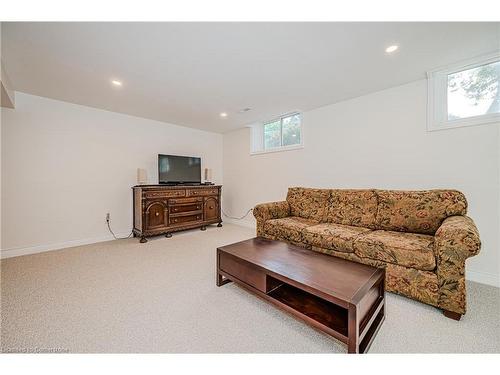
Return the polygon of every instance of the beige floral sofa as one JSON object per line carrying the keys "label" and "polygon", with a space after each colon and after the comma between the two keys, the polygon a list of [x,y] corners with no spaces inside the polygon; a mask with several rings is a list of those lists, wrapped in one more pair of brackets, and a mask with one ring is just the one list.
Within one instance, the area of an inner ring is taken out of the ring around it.
{"label": "beige floral sofa", "polygon": [[465,259],[478,254],[480,247],[479,233],[473,221],[465,215],[467,210],[467,201],[461,192],[454,190],[403,191],[379,190],[341,190],[294,187],[288,190],[286,201],[259,204],[252,211],[257,221],[257,235],[270,239],[287,241],[305,248],[354,261],[386,269],[386,290],[400,294],[443,309],[446,316],[457,320],[466,312]]}

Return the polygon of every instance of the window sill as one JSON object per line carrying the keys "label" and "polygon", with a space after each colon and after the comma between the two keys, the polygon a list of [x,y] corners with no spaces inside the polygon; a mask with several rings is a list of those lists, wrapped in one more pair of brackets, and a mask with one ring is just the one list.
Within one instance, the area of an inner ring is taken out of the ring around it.
{"label": "window sill", "polygon": [[439,123],[435,123],[429,124],[427,129],[429,132],[436,131],[453,129],[465,127],[486,125],[489,124],[496,123],[500,122],[500,114],[496,114],[494,115],[477,117],[473,117],[469,118],[456,120]]}
{"label": "window sill", "polygon": [[251,151],[249,155],[256,155],[272,153],[288,151],[303,149],[305,145],[301,144],[299,145],[287,146],[264,150],[255,151]]}

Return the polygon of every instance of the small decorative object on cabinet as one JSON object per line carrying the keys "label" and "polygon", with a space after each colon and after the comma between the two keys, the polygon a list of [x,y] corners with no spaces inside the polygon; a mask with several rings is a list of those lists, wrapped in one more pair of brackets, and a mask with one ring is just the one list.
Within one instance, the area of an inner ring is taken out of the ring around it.
{"label": "small decorative object on cabinet", "polygon": [[134,229],[133,227],[134,236],[139,237],[141,243],[147,242],[146,236],[151,236],[163,234],[170,238],[173,232],[188,229],[199,228],[204,231],[208,225],[217,223],[218,228],[222,226],[220,202],[222,185],[205,186],[207,185],[184,186],[180,185],[175,186],[157,185],[142,185],[133,187]]}
{"label": "small decorative object on cabinet", "polygon": [[148,179],[147,176],[147,170],[142,168],[138,168],[137,171],[137,181],[138,185],[142,185],[147,184]]}

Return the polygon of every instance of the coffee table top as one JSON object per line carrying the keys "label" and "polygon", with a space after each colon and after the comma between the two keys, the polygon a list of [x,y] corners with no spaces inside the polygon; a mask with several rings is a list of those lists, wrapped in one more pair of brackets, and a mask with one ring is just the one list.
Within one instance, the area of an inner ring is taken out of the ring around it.
{"label": "coffee table top", "polygon": [[270,240],[259,237],[220,247],[219,250],[237,257],[288,279],[326,294],[350,303],[357,304],[367,291],[380,276],[384,270],[309,250],[283,242]]}

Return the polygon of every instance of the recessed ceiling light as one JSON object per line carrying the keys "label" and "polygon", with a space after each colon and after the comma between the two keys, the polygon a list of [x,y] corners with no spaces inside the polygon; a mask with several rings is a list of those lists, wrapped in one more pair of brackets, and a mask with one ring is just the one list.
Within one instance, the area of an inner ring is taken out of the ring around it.
{"label": "recessed ceiling light", "polygon": [[111,80],[111,83],[115,86],[119,87],[122,86],[122,82],[118,80]]}
{"label": "recessed ceiling light", "polygon": [[220,112],[220,117],[224,117],[223,118],[228,116],[228,114],[224,112],[222,112],[221,114]]}
{"label": "recessed ceiling light", "polygon": [[387,47],[385,51],[387,52],[385,53],[391,53],[396,51],[399,47],[398,45],[392,45],[388,47]]}

